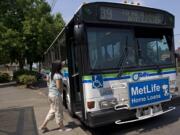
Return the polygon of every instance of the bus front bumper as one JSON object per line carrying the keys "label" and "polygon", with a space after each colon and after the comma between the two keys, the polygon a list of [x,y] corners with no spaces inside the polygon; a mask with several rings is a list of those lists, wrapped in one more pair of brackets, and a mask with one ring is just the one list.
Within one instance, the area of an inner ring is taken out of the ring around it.
{"label": "bus front bumper", "polygon": [[[91,112],[87,113],[87,122],[86,124],[90,127],[97,127],[105,125],[114,123],[119,120],[123,121],[123,123],[131,123],[127,121],[129,121],[133,122],[138,120],[136,116],[136,109],[130,110],[125,109],[116,111],[112,107],[112,109],[103,110],[95,112]],[[162,105],[163,110],[162,114],[166,113],[175,109],[172,108],[179,106],[180,104],[180,96],[175,96],[177,97],[173,97],[171,101],[163,102]],[[154,117],[157,115],[153,115],[155,116],[151,116]],[[147,117],[150,118],[152,118],[151,117]],[[160,113],[159,115],[161,115]]]}

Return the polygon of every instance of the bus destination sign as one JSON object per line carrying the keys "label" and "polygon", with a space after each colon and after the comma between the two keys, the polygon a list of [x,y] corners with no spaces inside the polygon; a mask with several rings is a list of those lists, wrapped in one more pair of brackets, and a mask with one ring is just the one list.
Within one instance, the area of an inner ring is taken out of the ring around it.
{"label": "bus destination sign", "polygon": [[118,21],[127,22],[143,23],[150,24],[160,24],[160,25],[164,24],[164,16],[162,14],[153,12],[145,11],[136,10],[132,9],[127,9],[106,7],[100,7],[100,20]]}

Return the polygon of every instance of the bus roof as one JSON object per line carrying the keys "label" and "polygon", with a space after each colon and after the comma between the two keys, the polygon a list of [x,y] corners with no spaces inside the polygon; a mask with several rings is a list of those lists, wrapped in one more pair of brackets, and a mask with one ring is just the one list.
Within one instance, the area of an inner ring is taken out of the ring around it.
{"label": "bus roof", "polygon": [[72,19],[73,20],[77,20],[76,18],[80,19],[78,20],[80,21],[92,23],[106,23],[106,25],[109,21],[111,23],[113,22],[117,24],[120,23],[122,23],[130,25],[130,23],[134,24],[147,25],[147,24],[152,26],[153,25],[158,25],[161,27],[166,27],[173,28],[174,26],[174,16],[170,13],[166,11],[158,9],[140,6],[136,6],[134,5],[117,3],[105,2],[92,2],[94,3],[90,3],[84,4],[80,7],[78,12],[76,13]]}
{"label": "bus roof", "polygon": [[[134,16],[139,16],[139,13],[145,16],[147,15],[149,17],[144,19],[148,20],[147,19],[150,17],[152,17],[150,20],[155,20],[157,19],[157,22],[154,22],[154,21],[148,24],[148,21],[140,22],[141,27],[142,26],[144,22],[144,25],[156,25],[162,27],[173,28],[174,26],[174,15],[164,10],[147,7],[135,5],[118,3],[106,2],[93,2],[89,3],[82,3],[68,23],[67,22],[65,27],[68,26],[73,23],[77,23],[74,21],[92,22],[97,23],[101,23],[105,22],[106,24],[111,23],[109,24],[113,24],[112,22],[114,21],[114,24],[120,23],[122,20],[122,22],[126,22],[127,25],[127,21],[129,26],[132,22],[132,24],[139,23],[137,20],[141,20],[142,17],[136,18],[133,19]],[[127,14],[127,15],[132,14],[134,14],[130,20],[132,20],[128,22],[129,18],[127,20],[124,18],[119,17],[119,19],[116,15],[114,19],[113,17],[112,20],[108,18],[99,18],[97,17],[101,17],[99,11],[100,13],[100,7],[102,7],[106,10],[107,10],[111,9],[115,11],[115,13],[121,13],[123,12]],[[65,28],[64,27],[54,40],[50,46],[46,51],[44,54],[46,54],[54,43],[55,43],[59,36],[64,32]],[[84,16],[85,9],[87,9],[93,14],[85,14]],[[161,23],[161,20],[157,17],[162,17],[160,16],[164,16],[164,17]],[[153,18],[154,15],[156,18]],[[81,20],[77,20],[77,18],[79,19]]]}
{"label": "bus roof", "polygon": [[85,3],[81,4],[81,6],[77,9],[80,9],[76,11],[78,12],[82,7],[86,6],[99,5],[99,6],[103,5],[107,5],[106,6],[110,5],[118,7],[122,6],[125,7],[133,8],[137,9],[150,10],[154,10],[154,11],[167,13],[173,16],[174,15],[169,12],[161,9],[159,9],[153,8],[139,5],[127,4],[121,3],[107,2],[91,2],[89,3]]}

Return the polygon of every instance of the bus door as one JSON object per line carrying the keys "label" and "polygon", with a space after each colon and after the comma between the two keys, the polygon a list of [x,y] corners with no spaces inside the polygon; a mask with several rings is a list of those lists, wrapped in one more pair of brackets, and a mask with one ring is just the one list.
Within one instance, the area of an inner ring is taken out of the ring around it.
{"label": "bus door", "polygon": [[71,101],[74,113],[81,118],[82,118],[82,100],[81,96],[82,98],[80,91],[81,86],[80,85],[80,76],[79,69],[80,57],[79,46],[76,45],[74,41],[74,38],[71,38],[71,52],[72,64],[71,62],[72,67],[70,67],[71,69],[70,83],[71,87],[71,93],[72,101]]}

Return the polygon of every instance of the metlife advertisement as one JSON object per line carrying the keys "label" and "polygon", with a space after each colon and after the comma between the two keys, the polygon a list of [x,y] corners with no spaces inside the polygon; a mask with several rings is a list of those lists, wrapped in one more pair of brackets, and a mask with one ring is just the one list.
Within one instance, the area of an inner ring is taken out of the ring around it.
{"label": "metlife advertisement", "polygon": [[160,102],[169,100],[171,96],[170,97],[169,88],[169,79],[167,78],[162,78],[164,79],[150,80],[146,81],[136,82],[129,83],[129,90],[130,108],[142,107],[143,106],[149,105]]}

